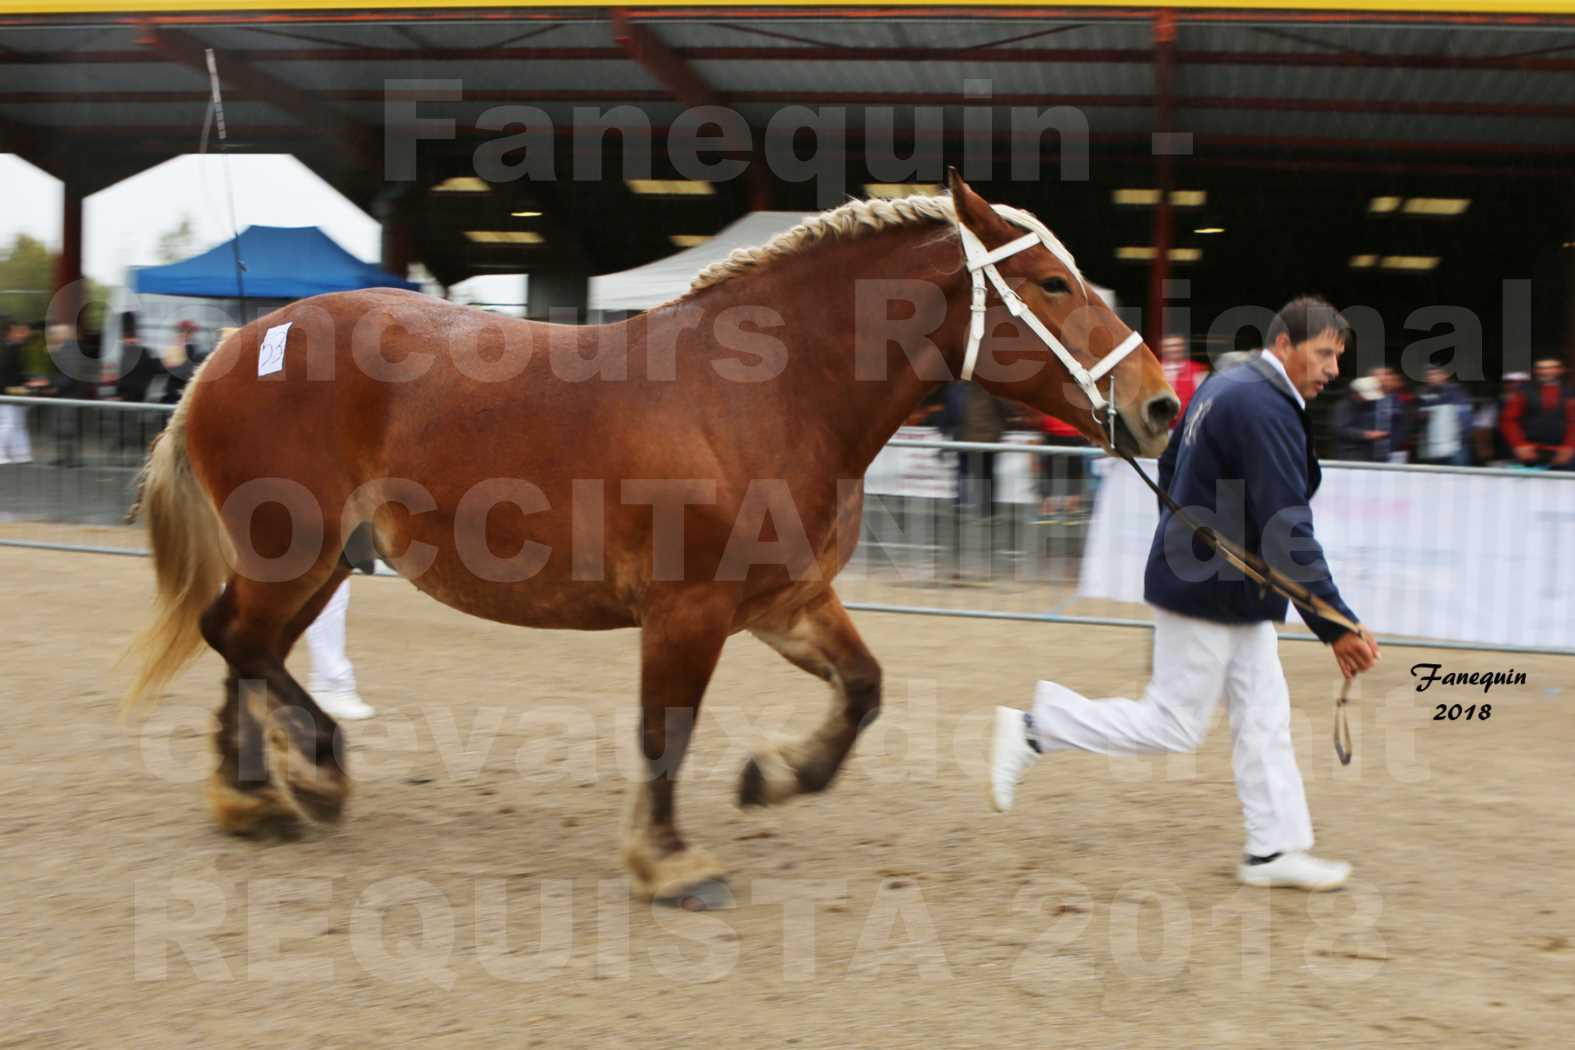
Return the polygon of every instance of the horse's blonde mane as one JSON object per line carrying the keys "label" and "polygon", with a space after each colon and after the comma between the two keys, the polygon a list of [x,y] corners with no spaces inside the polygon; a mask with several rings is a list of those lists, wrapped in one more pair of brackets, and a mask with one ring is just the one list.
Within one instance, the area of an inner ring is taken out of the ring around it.
{"label": "horse's blonde mane", "polygon": [[[777,235],[763,245],[736,249],[725,259],[707,267],[696,276],[689,289],[691,294],[738,276],[755,271],[781,258],[798,253],[818,241],[832,237],[851,238],[895,227],[932,223],[956,224],[957,218],[953,200],[948,196],[911,196],[906,198],[855,200],[809,218],[798,225]],[[1008,221],[1039,234],[1057,246],[1061,243],[1042,222],[1028,212],[1005,205],[993,205],[994,209]]]}

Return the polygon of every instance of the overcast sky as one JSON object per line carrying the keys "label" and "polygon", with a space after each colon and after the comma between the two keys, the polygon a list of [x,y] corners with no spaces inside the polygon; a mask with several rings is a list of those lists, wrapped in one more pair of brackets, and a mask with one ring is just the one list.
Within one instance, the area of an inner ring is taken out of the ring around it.
{"label": "overcast sky", "polygon": [[[237,229],[251,225],[317,226],[357,258],[376,264],[380,253],[380,224],[289,155],[208,156],[180,156],[87,198],[84,209],[84,269],[87,275],[107,285],[121,285],[128,266],[156,264],[157,239],[189,214],[196,234],[196,252],[223,242],[232,235],[226,186],[226,163],[233,186]],[[58,251],[61,239],[61,188],[57,180],[11,154],[0,154],[0,252],[6,252],[19,231],[39,238]],[[496,274],[455,285],[455,293],[468,293],[471,301],[518,302],[524,286],[520,278]]]}
{"label": "overcast sky", "polygon": [[[233,182],[236,222],[241,230],[250,225],[317,226],[358,258],[375,263],[379,253],[380,225],[290,156],[238,156],[230,158],[211,156],[181,156],[88,197],[84,209],[84,270],[103,284],[122,284],[127,266],[154,264],[158,237],[189,215],[196,231],[198,250],[226,241],[231,235],[224,168],[227,162]],[[61,190],[58,181],[11,155],[0,155],[0,185],[4,185],[4,208],[0,210],[0,244],[8,246],[18,231],[43,238],[53,249],[60,245]]]}

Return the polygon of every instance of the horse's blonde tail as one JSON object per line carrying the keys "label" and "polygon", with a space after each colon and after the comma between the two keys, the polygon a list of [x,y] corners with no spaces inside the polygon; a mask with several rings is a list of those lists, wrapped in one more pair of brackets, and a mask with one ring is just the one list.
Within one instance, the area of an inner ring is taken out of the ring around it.
{"label": "horse's blonde tail", "polygon": [[194,659],[205,642],[199,626],[202,614],[214,602],[225,582],[233,556],[216,507],[194,473],[187,449],[186,417],[193,397],[201,385],[194,376],[163,432],[155,440],[138,482],[138,493],[130,515],[142,514],[146,520],[156,579],[153,620],[136,635],[125,655],[139,664],[124,704],[128,710],[158,695],[173,676]]}

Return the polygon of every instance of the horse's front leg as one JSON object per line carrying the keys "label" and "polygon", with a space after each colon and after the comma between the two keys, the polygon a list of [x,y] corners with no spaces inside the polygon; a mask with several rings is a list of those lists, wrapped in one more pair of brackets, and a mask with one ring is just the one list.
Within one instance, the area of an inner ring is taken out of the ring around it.
{"label": "horse's front leg", "polygon": [[804,740],[778,744],[754,754],[744,767],[739,786],[739,804],[746,806],[778,803],[799,794],[820,793],[835,779],[862,729],[878,717],[881,701],[882,674],[880,665],[862,641],[835,592],[829,589],[793,614],[777,627],[754,629],[754,633],[793,664],[831,683],[834,694],[832,709],[820,727]]}
{"label": "horse's front leg", "polygon": [[636,789],[625,834],[623,858],[638,896],[693,909],[723,907],[731,902],[721,861],[707,851],[686,844],[676,825],[676,778],[693,734],[700,704],[729,632],[736,601],[727,595],[694,591],[662,603],[661,611],[648,610],[641,630],[641,742],[645,775]]}

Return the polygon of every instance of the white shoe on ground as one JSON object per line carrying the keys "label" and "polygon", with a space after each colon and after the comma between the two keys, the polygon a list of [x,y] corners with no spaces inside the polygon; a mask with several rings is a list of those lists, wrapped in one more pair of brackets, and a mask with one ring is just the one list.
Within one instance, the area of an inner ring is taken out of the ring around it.
{"label": "white shoe on ground", "polygon": [[1320,892],[1340,889],[1351,875],[1352,867],[1348,862],[1323,860],[1312,856],[1304,851],[1286,851],[1271,861],[1255,864],[1244,861],[1238,866],[1238,878],[1241,883],[1252,886],[1294,888],[1312,892]]}
{"label": "white shoe on ground", "polygon": [[362,720],[375,716],[375,709],[365,703],[354,689],[347,690],[311,690],[313,698],[321,709],[336,720]]}
{"label": "white shoe on ground", "polygon": [[999,812],[1008,812],[1014,803],[1016,785],[1040,754],[1030,746],[1028,739],[1028,724],[1023,711],[1005,707],[996,707],[990,765],[990,789],[992,805]]}

